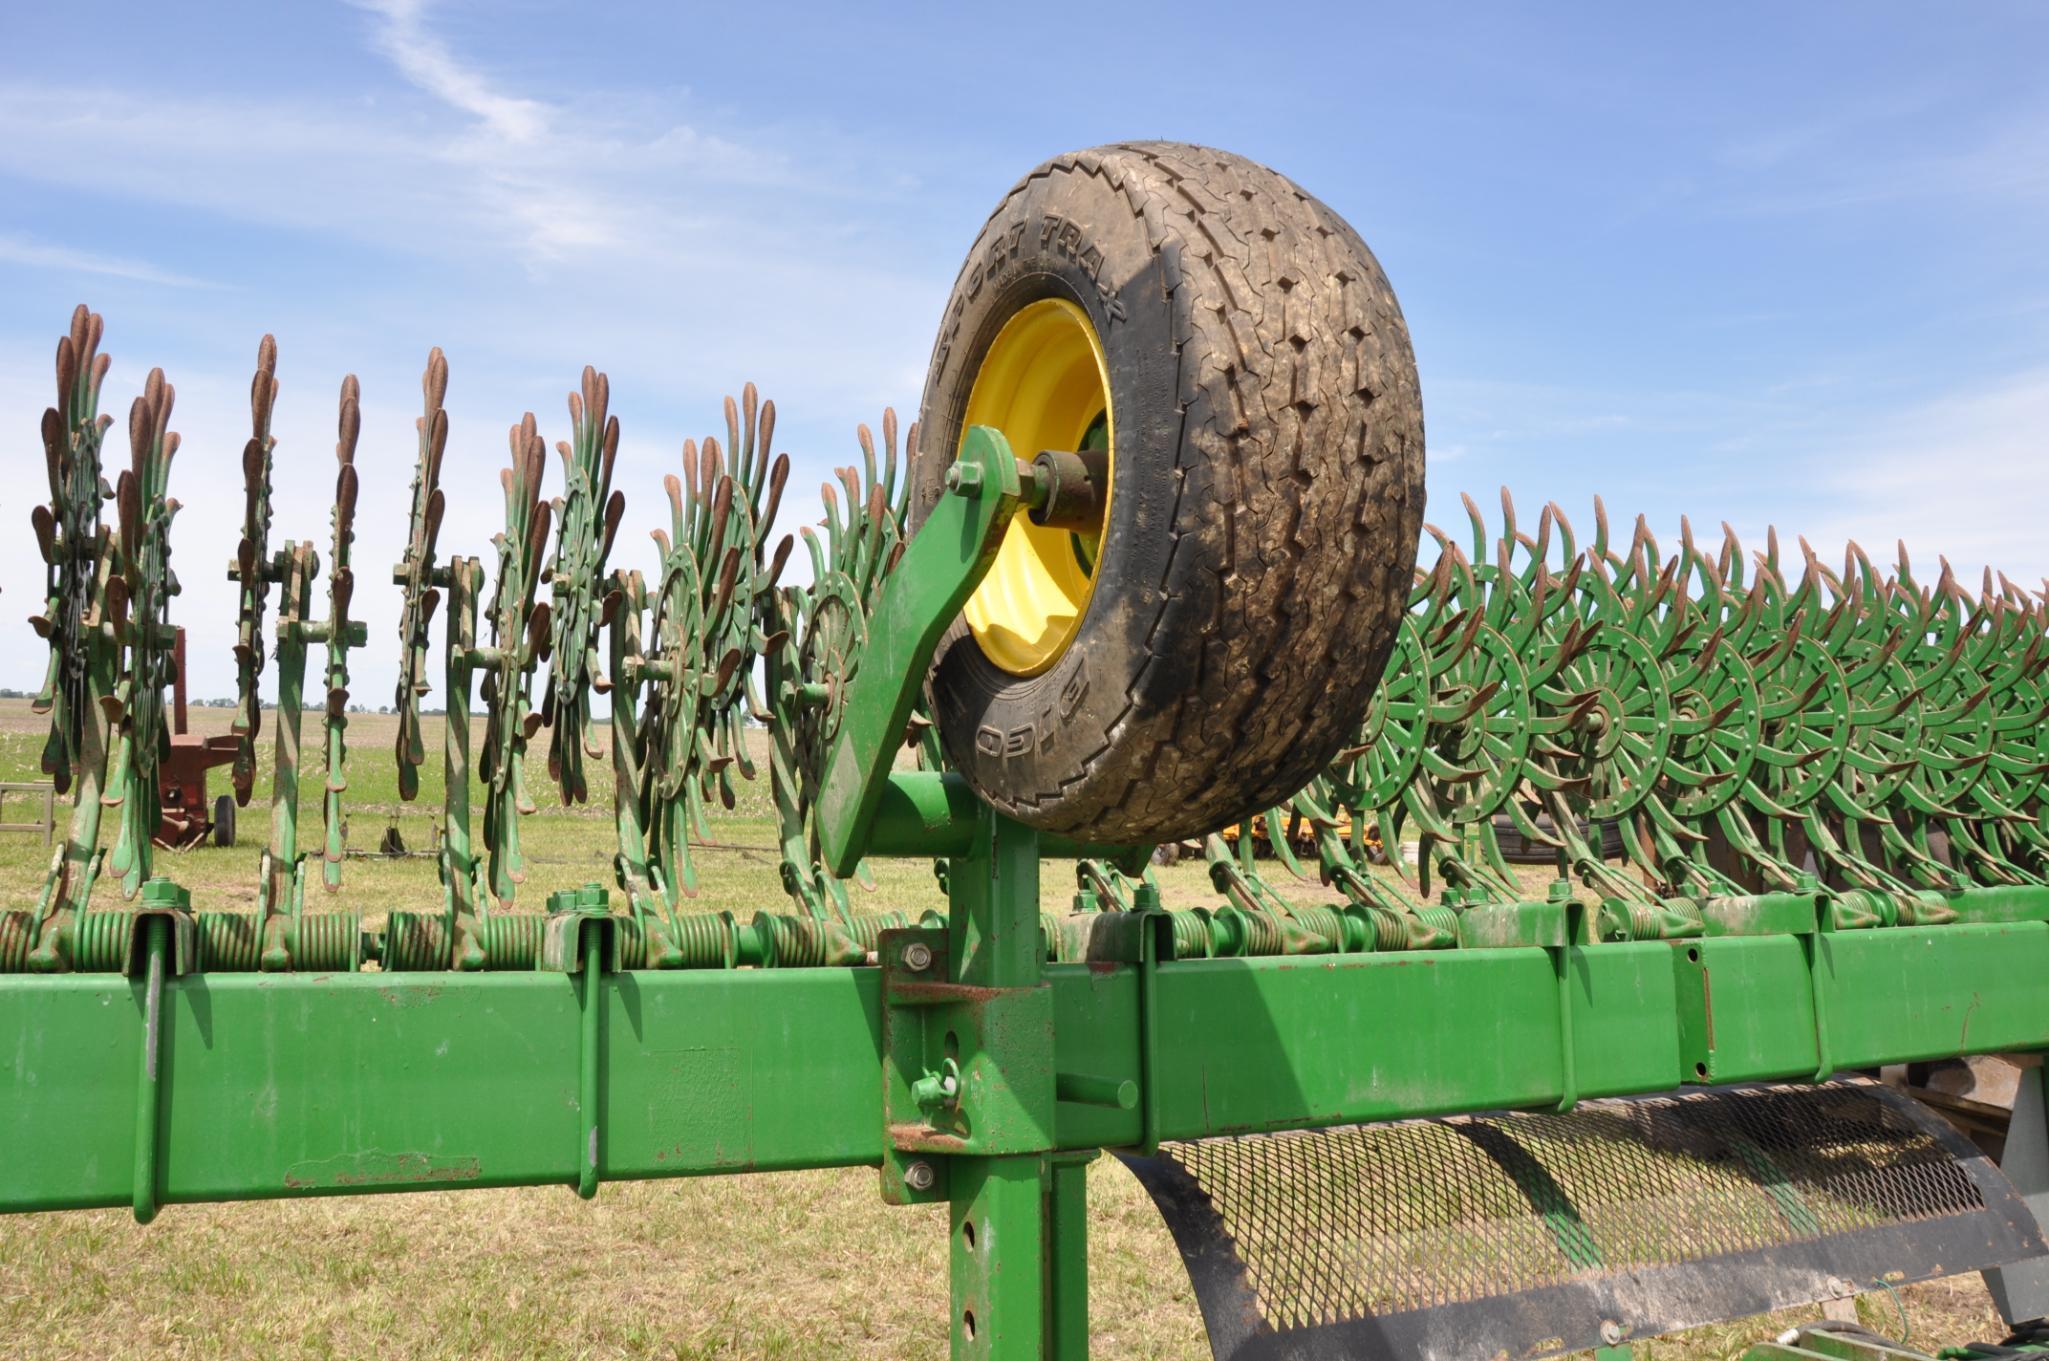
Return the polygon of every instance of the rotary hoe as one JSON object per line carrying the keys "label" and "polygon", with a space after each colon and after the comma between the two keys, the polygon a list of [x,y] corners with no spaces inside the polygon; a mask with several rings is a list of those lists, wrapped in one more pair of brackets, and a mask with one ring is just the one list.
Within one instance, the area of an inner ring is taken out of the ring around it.
{"label": "rotary hoe", "polygon": [[[666,481],[652,574],[612,565],[627,505],[607,377],[584,370],[555,472],[533,415],[510,428],[502,529],[481,558],[444,544],[447,359],[427,358],[401,562],[396,762],[404,798],[440,760],[439,898],[366,920],[342,875],[351,747],[359,447],[394,454],[343,380],[326,546],[272,534],[276,346],[260,347],[241,473],[234,793],[246,804],[267,766],[271,812],[251,911],[195,903],[152,844],[175,639],[173,388],[152,372],[117,453],[100,410],[102,320],[81,307],[57,349],[55,402],[41,424],[51,497],[31,517],[47,568],[44,765],[73,803],[40,895],[0,916],[0,1210],[30,1211],[356,1193],[567,1184],[588,1199],[609,1179],[873,1166],[885,1201],[949,1205],[953,1356],[1081,1358],[1090,1346],[1085,1176],[1107,1149],[1141,1178],[1180,1247],[1218,1357],[1535,1356],[1629,1344],[1669,1330],[1983,1270],[2022,1350],[2049,1306],[2049,1143],[2037,1055],[2049,1045],[2049,613],[2044,594],[1996,575],[1678,530],[1561,510],[1425,526],[1419,381],[1394,293],[1353,228],[1283,176],[1211,149],[1140,142],[1053,159],[1019,182],[981,229],[942,318],[917,425],[888,416],[823,491],[823,518],[780,533],[791,465],[752,386]],[[610,763],[611,880],[529,893],[520,832],[540,784],[585,802]],[[724,901],[692,856],[744,781],[766,782],[779,825],[784,904]],[[1891,1080],[1989,1054],[2019,1073],[1999,1137],[1974,1142]],[[857,911],[866,859],[930,859],[937,879],[923,910]],[[1907,1356],[1898,1344],[1825,1320],[1758,1346],[1756,1357]],[[1155,845],[1202,843],[1211,889],[1149,867]],[[1048,865],[1075,877],[1070,910],[1042,910]]]}

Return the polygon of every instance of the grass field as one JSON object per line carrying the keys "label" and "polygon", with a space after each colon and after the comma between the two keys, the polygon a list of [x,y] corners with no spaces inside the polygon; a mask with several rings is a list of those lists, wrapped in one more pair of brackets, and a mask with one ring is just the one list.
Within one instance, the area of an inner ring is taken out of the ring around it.
{"label": "grass field", "polygon": [[[610,1184],[588,1205],[567,1189],[414,1194],[169,1209],[146,1229],[118,1211],[0,1217],[0,1357],[386,1357],[937,1358],[945,1354],[946,1265],[943,1211],[884,1207],[871,1170]],[[1134,1180],[1108,1158],[1090,1169],[1093,1353],[1100,1358],[1199,1358],[1209,1355],[1193,1299],[1171,1240]],[[722,819],[699,861],[706,907],[782,909],[764,775]],[[351,721],[350,845],[370,850],[393,819],[410,846],[425,847],[441,781],[431,761],[417,805],[399,805],[391,753],[394,719],[362,714]],[[525,827],[531,895],[609,877],[609,778],[594,778],[592,807],[542,809]],[[1866,1324],[1898,1337],[1902,1305],[1921,1348],[2003,1334],[1986,1294],[1974,1275],[1859,1300]],[[254,903],[257,849],[267,830],[267,804],[243,811],[240,847],[169,854],[166,867],[206,907]],[[351,858],[339,902],[376,921],[390,909],[439,901],[431,860]],[[1754,1319],[1639,1346],[1640,1357],[1726,1358],[1800,1319]],[[0,834],[0,908],[32,908],[49,856],[39,836]],[[22,701],[0,700],[0,781],[38,779],[41,726]],[[940,900],[926,862],[882,863],[862,906],[921,909]],[[1182,864],[1162,874],[1169,904],[1212,901],[1202,869]],[[1062,911],[1073,887],[1049,864],[1042,890],[1046,907]],[[226,731],[228,710],[193,710],[194,731]],[[318,781],[312,781],[304,826],[318,827]]]}

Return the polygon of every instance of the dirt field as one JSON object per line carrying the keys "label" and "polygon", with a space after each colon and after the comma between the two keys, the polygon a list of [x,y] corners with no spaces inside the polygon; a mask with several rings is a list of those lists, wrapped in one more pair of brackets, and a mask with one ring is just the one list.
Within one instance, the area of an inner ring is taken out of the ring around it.
{"label": "dirt field", "polygon": [[[938,1358],[945,1354],[944,1214],[882,1206],[871,1170],[607,1185],[590,1205],[566,1189],[437,1193],[171,1209],[142,1229],[123,1210],[0,1218],[0,1355],[26,1357],[386,1357]],[[1135,1181],[1107,1158],[1090,1175],[1093,1344],[1097,1357],[1198,1358],[1208,1355],[1192,1295],[1170,1239]],[[394,819],[409,845],[423,847],[441,786],[430,768],[419,804],[400,808],[390,753],[395,720],[364,714],[351,724],[350,845],[370,849]],[[702,850],[705,907],[780,907],[764,778],[718,826],[719,845]],[[1924,1348],[2003,1335],[1981,1284],[1972,1276],[1861,1299],[1866,1324],[1899,1337],[1904,1306],[1911,1343]],[[533,895],[609,876],[609,787],[593,779],[595,807],[543,810],[526,824]],[[244,810],[239,848],[178,853],[167,869],[208,906],[253,902],[257,847],[267,827],[265,806]],[[341,900],[371,916],[438,896],[430,860],[351,859]],[[1755,1319],[1639,1346],[1638,1356],[1699,1359],[1732,1357],[1799,1318]],[[39,836],[0,834],[0,908],[32,907],[49,856]],[[42,727],[22,701],[0,700],[0,781],[36,779]],[[878,865],[877,891],[863,906],[921,908],[940,898],[924,861]],[[1212,901],[1202,869],[1180,864],[1163,875],[1170,903]],[[193,710],[195,731],[226,731],[228,710]],[[1048,872],[1045,905],[1062,910],[1072,886]],[[317,780],[305,816],[318,826]]]}

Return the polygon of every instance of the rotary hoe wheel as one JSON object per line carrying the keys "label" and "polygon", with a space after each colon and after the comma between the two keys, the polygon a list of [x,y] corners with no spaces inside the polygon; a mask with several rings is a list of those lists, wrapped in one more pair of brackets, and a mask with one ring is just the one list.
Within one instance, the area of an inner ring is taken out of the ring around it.
{"label": "rotary hoe wheel", "polygon": [[997,427],[1021,461],[1075,469],[1086,485],[1072,502],[1063,481],[1044,506],[1012,522],[989,574],[941,645],[927,682],[931,709],[949,759],[997,810],[1040,829],[1120,844],[1202,835],[1291,796],[1355,736],[1404,616],[1423,509],[1423,427],[1416,371],[1406,326],[1380,266],[1348,223],[1279,173],[1225,152],[1171,143],[1132,143],[1056,157],[1025,176],[995,210],[969,253],[943,317],[922,400],[924,450],[912,515],[922,525],[971,426]]}

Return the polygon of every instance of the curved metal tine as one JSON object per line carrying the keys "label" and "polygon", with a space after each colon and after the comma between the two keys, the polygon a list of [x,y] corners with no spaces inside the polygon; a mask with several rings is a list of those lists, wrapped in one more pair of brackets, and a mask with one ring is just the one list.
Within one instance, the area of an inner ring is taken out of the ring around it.
{"label": "curved metal tine", "polygon": [[[1972,864],[1973,878],[2008,884],[2044,885],[2044,877],[2024,867],[1985,838],[1980,836],[1978,827],[1967,819],[1945,820],[1944,830],[1953,860],[1958,859],[1959,849]],[[1949,870],[1922,849],[1918,851],[1939,868]],[[1953,882],[1961,876],[1949,871]]]}
{"label": "curved metal tine", "polygon": [[1635,519],[1627,560],[1627,571],[1617,573],[1617,604],[1632,630],[1656,603],[1655,563],[1663,565],[1655,540],[1650,531],[1646,517],[1640,514]]}
{"label": "curved metal tine", "polygon": [[[1915,886],[1893,874],[1889,869],[1873,862],[1838,839],[1817,807],[1811,807],[1801,826],[1818,861],[1829,866],[1860,887],[1898,895],[1912,895]],[[1845,815],[1845,826],[1854,828],[1866,821],[1877,821],[1859,816]]]}
{"label": "curved metal tine", "polygon": [[1528,599],[1513,568],[1513,541],[1504,535],[1495,541],[1493,569],[1481,579],[1485,595],[1485,613],[1490,624],[1513,641],[1511,647],[1520,653],[1523,644],[1538,628],[1541,621],[1528,606]]}
{"label": "curved metal tine", "polygon": [[736,523],[733,510],[736,497],[733,479],[729,474],[720,473],[710,496],[709,516],[711,537],[707,545],[700,593],[708,586],[709,594],[701,618],[705,627],[692,633],[704,643],[724,636],[727,630],[718,626],[732,604],[743,558],[740,546],[727,544],[728,531]]}
{"label": "curved metal tine", "polygon": [[272,457],[276,441],[270,430],[278,388],[275,375],[277,352],[274,336],[266,334],[260,343],[250,396],[251,434],[243,449],[244,511],[242,531],[235,558],[235,575],[239,583],[238,634],[234,653],[237,664],[237,709],[231,728],[238,740],[231,778],[237,804],[246,806],[252,794],[257,757],[255,743],[261,729],[260,678],[266,656],[262,628],[269,583],[269,546]]}
{"label": "curved metal tine", "polygon": [[[1403,856],[1397,852],[1390,857],[1400,877],[1426,900],[1431,896],[1431,865],[1434,859],[1433,846],[1440,845],[1456,850],[1459,838],[1456,829],[1445,820],[1435,805],[1435,796],[1427,781],[1419,777],[1404,792],[1400,805],[1407,816],[1401,820],[1415,823],[1418,829],[1417,856],[1412,874]],[[1388,840],[1390,828],[1383,813],[1383,845],[1399,847],[1399,840]]]}
{"label": "curved metal tine", "polygon": [[[1527,608],[1532,621],[1530,629],[1520,638],[1511,637],[1511,650],[1530,659],[1525,669],[1525,684],[1532,693],[1549,684],[1577,655],[1581,625],[1573,610],[1572,587],[1576,577],[1561,584],[1549,574],[1548,567],[1540,564],[1531,592]],[[1561,636],[1556,621],[1561,615],[1567,620]],[[1527,645],[1530,637],[1538,639],[1537,647]]]}
{"label": "curved metal tine", "polygon": [[[1267,809],[1261,816],[1266,828],[1269,845],[1277,859],[1295,878],[1312,883],[1319,882],[1319,877],[1306,871],[1295,853],[1281,817],[1285,806]],[[1292,905],[1282,901],[1281,906],[1291,917],[1293,913]],[[1290,820],[1300,814],[1291,813]]]}
{"label": "curved metal tine", "polygon": [[1477,564],[1485,564],[1490,560],[1489,539],[1483,518],[1473,498],[1468,494],[1461,492],[1461,501],[1467,513],[1471,535],[1471,548],[1470,561]]}
{"label": "curved metal tine", "polygon": [[885,559],[885,545],[894,545],[896,537],[889,518],[889,505],[884,487],[879,484],[870,484],[867,510],[867,540],[863,555],[863,577],[861,588],[864,601],[872,605],[875,592],[890,565]]}
{"label": "curved metal tine", "polygon": [[871,519],[868,514],[869,499],[860,476],[852,466],[842,466],[835,471],[845,495],[845,531],[836,565],[854,586],[858,598],[866,604],[869,573]]}
{"label": "curved metal tine", "polygon": [[1967,847],[1978,859],[1976,878],[2008,883],[2022,882],[2022,873],[1972,839],[1967,829],[1970,818],[1935,818],[1917,814],[1910,820],[1914,836],[1907,836],[1891,811],[1869,821],[1877,828],[1882,853],[1887,857],[1889,869],[1902,876],[1917,875],[1924,884],[1950,893],[1968,885],[1953,865],[1944,864],[1926,844],[1927,825],[1932,821],[1942,821],[1951,831],[1952,854],[1959,843]]}
{"label": "curved metal tine", "polygon": [[757,449],[759,397],[752,381],[744,383],[739,403],[730,394],[724,398],[723,407],[727,435],[726,444],[728,471],[738,490],[738,499],[745,518],[751,522],[756,509],[754,498],[758,488],[760,460]]}
{"label": "curved metal tine", "polygon": [[1738,801],[1732,801],[1717,809],[1714,816],[1732,853],[1748,863],[1761,876],[1781,890],[1794,889],[1800,881],[1800,875],[1793,865],[1770,851],[1760,840]]}
{"label": "curved metal tine", "polygon": [[[827,560],[835,570],[844,560],[845,550],[843,544],[844,533],[841,523],[838,496],[832,484],[829,480],[820,487],[824,511],[822,524],[827,536]],[[823,574],[814,576],[814,582],[823,582]]]}
{"label": "curved metal tine", "polygon": [[1433,528],[1426,525],[1426,530],[1438,539],[1440,552],[1429,572],[1417,571],[1412,583],[1408,603],[1409,612],[1414,620],[1419,636],[1429,631],[1441,616],[1451,597],[1452,585],[1452,562],[1448,542]]}
{"label": "curved metal tine", "polygon": [[[757,564],[761,561],[763,551],[777,521],[782,496],[790,473],[791,463],[787,453],[775,456],[769,468],[766,505],[755,518],[756,528],[755,550]],[[763,428],[764,438],[773,429],[773,402],[766,404]],[[776,573],[772,572],[763,586],[764,591],[771,584]],[[785,534],[783,542],[790,541]]]}
{"label": "curved metal tine", "polygon": [[692,540],[695,556],[708,574],[718,554],[715,544],[722,550],[729,526],[727,517],[717,513],[714,503],[719,482],[728,475],[728,462],[717,437],[707,435],[699,445],[696,488],[698,499],[694,507],[693,534]]}
{"label": "curved metal tine", "polygon": [[702,463],[695,439],[685,438],[680,455],[682,474],[680,481],[674,474],[665,475],[664,484],[670,500],[673,541],[676,546],[686,548],[695,557],[699,550],[699,524],[703,511],[704,492],[700,488],[699,479]]}
{"label": "curved metal tine", "polygon": [[1531,815],[1521,798],[1513,797],[1505,801],[1502,811],[1507,816],[1518,833],[1531,844],[1548,846],[1561,851],[1564,847],[1564,842],[1554,834],[1544,831]]}
{"label": "curved metal tine", "polygon": [[1602,497],[1595,495],[1593,499],[1596,527],[1594,540],[1589,549],[1590,556],[1596,563],[1618,572],[1623,568],[1623,560],[1610,550],[1611,535],[1606,506]]}
{"label": "curved metal tine", "polygon": [[[812,580],[814,584],[823,582],[827,575],[827,559],[825,549],[813,527],[803,525],[798,532],[810,558],[812,569]],[[800,593],[799,601],[808,600],[808,593]]]}
{"label": "curved metal tine", "polygon": [[1780,546],[1776,526],[1768,525],[1766,530],[1767,546],[1763,553],[1754,555],[1757,577],[1754,589],[1766,593],[1767,600],[1775,605],[1778,610],[1783,610],[1787,590],[1782,570]]}
{"label": "curved metal tine", "polygon": [[862,475],[860,486],[864,489],[860,498],[864,503],[868,498],[865,489],[879,488],[881,483],[873,433],[865,423],[857,423],[857,443],[863,456]]}
{"label": "curved metal tine", "polygon": [[[893,407],[885,407],[882,419],[882,431],[884,455],[884,501],[894,509],[897,504],[897,496],[899,467],[898,452],[898,417]],[[902,515],[899,510],[894,517],[901,523]]]}

